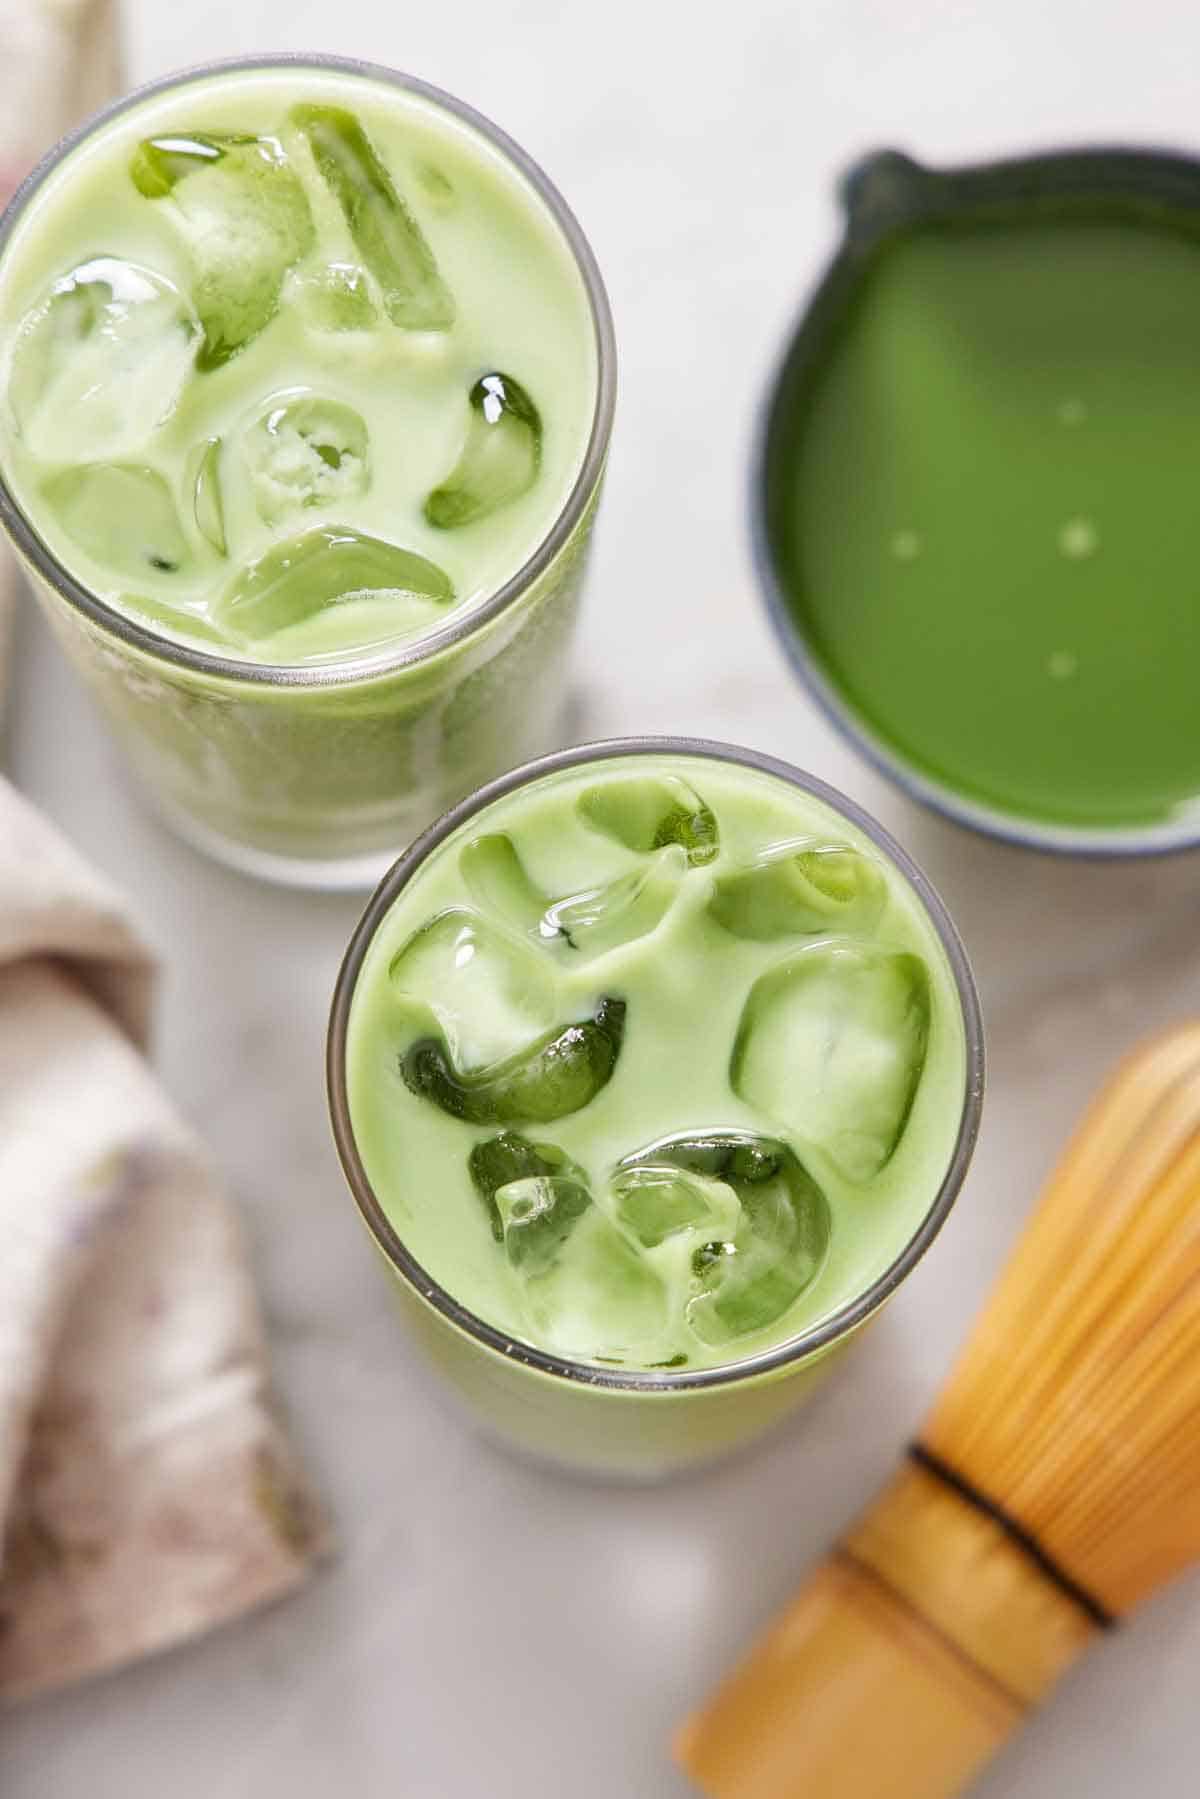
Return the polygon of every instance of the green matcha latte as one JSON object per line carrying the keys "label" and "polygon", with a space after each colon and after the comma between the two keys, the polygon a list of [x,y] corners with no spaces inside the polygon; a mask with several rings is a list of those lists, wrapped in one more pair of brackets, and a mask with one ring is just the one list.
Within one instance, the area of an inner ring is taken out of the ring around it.
{"label": "green matcha latte", "polygon": [[0,468],[4,516],[60,627],[167,810],[207,843],[269,872],[324,875],[399,840],[545,728],[555,698],[611,407],[611,349],[602,289],[576,226],[544,180],[501,135],[451,100],[379,70],[301,60],[220,67],[158,86],[99,121],[18,196],[0,243]]}
{"label": "green matcha latte", "polygon": [[367,931],[344,1022],[344,1091],[350,1172],[360,1174],[420,1289],[425,1276],[495,1334],[613,1379],[670,1383],[761,1360],[843,1318],[901,1261],[942,1197],[970,1109],[964,980],[951,935],[878,838],[816,791],[750,760],[664,751],[589,759],[583,751],[471,812],[423,856]]}

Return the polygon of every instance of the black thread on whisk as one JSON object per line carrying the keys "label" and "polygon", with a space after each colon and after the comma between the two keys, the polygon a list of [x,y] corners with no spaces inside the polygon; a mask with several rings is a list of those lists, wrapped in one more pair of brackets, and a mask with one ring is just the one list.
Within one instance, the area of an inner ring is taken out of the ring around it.
{"label": "black thread on whisk", "polygon": [[1079,1583],[1070,1576],[1019,1521],[918,1440],[909,1445],[908,1455],[916,1464],[938,1479],[957,1495],[998,1526],[1038,1569],[1098,1627],[1106,1630],[1115,1627],[1119,1619]]}

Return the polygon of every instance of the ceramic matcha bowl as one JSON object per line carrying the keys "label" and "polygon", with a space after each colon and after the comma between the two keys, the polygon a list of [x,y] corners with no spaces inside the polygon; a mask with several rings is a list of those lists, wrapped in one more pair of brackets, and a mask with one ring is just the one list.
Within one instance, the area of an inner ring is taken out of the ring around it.
{"label": "ceramic matcha bowl", "polygon": [[1145,855],[1200,842],[1200,732],[1194,724],[1200,617],[1195,590],[1195,471],[1200,455],[1200,165],[1183,156],[1121,150],[1082,150],[941,171],[889,150],[866,158],[843,182],[844,238],[794,329],[769,389],[753,467],[752,526],[769,613],[791,663],[823,710],[871,761],[919,800],[970,826],[1030,847],[1102,856]]}

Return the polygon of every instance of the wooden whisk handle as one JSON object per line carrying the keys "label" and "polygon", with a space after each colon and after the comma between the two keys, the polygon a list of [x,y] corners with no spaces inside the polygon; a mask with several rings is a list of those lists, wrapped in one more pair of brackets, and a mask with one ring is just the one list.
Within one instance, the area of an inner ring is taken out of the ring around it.
{"label": "wooden whisk handle", "polygon": [[1105,1614],[1018,1527],[919,1448],[706,1708],[683,1727],[676,1744],[680,1761],[711,1799],[928,1799],[949,1799],[963,1790],[1104,1626]]}
{"label": "wooden whisk handle", "polygon": [[742,1667],[680,1734],[679,1756],[711,1799],[949,1799],[961,1791],[1117,1611],[1124,1615],[1200,1556],[1200,1023],[1189,1020],[1138,1047],[1115,1071],[1075,1131],[923,1427],[921,1441],[881,1496],[843,1539]]}

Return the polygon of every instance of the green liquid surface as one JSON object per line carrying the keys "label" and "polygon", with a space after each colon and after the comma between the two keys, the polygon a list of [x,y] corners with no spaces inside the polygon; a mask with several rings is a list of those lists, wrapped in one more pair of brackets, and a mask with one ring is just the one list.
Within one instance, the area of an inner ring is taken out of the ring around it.
{"label": "green liquid surface", "polygon": [[827,675],[874,735],[925,774],[964,796],[1017,817],[1094,830],[1172,826],[1197,816],[1200,758],[1195,696],[1200,654],[1200,240],[1147,221],[1030,218],[919,229],[880,248],[802,401],[775,467],[774,555],[796,616]]}
{"label": "green liquid surface", "polygon": [[544,201],[496,146],[432,100],[368,77],[310,68],[227,71],[162,91],[103,127],[57,166],[18,221],[0,261],[0,466],[21,508],[57,559],[92,592],[156,630],[247,661],[305,664],[425,634],[496,591],[526,563],[561,511],[581,467],[596,399],[596,347],[587,294],[571,249]]}
{"label": "green liquid surface", "polygon": [[965,1048],[958,994],[940,939],[910,885],[850,821],[776,776],[709,758],[631,756],[555,772],[500,800],[458,828],[420,867],[376,929],[359,973],[349,1012],[346,1075],[353,1134],[371,1185],[402,1241],[421,1266],[469,1311],[513,1336],[579,1360],[639,1368],[702,1368],[732,1363],[788,1340],[862,1294],[895,1260],[929,1211],[952,1155],[963,1107]]}

